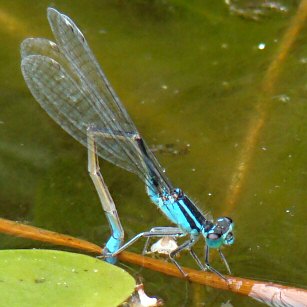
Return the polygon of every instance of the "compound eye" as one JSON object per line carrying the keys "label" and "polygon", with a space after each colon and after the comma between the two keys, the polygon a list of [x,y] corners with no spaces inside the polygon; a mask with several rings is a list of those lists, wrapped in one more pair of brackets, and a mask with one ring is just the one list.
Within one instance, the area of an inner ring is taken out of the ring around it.
{"label": "compound eye", "polygon": [[214,233],[210,233],[207,235],[207,239],[213,240],[217,240],[220,239],[221,235],[221,234]]}
{"label": "compound eye", "polygon": [[233,223],[233,220],[232,219],[228,217],[225,217],[223,218],[229,222],[229,224]]}
{"label": "compound eye", "polygon": [[224,243],[225,241],[225,244],[229,245],[233,243],[234,241],[234,237],[232,232],[229,232],[226,237]]}
{"label": "compound eye", "polygon": [[231,232],[229,232],[226,237],[226,240],[232,240],[233,238],[233,233]]}
{"label": "compound eye", "polygon": [[[230,218],[226,217],[222,217],[222,218],[217,219],[216,225],[216,229],[215,232],[220,232],[224,234],[225,234],[229,231],[232,224],[232,220]],[[220,231],[217,231],[218,230]]]}

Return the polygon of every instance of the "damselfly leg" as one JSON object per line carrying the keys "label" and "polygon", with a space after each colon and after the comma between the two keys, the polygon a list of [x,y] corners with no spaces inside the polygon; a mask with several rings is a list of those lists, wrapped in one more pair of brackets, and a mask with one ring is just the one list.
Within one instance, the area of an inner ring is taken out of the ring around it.
{"label": "damselfly leg", "polygon": [[188,241],[185,242],[176,249],[170,253],[169,258],[170,256],[171,261],[175,264],[179,271],[186,277],[189,275],[186,273],[175,259],[176,255],[182,251],[184,250],[188,250],[193,259],[194,259],[200,268],[201,270],[205,270],[205,268],[202,264],[200,260],[192,248],[193,246],[196,242],[198,238],[191,237]]}
{"label": "damselfly leg", "polygon": [[[227,282],[228,282],[227,278],[224,276],[218,271],[210,265],[209,260],[209,248],[207,245],[205,248],[205,265],[207,269],[221,277],[223,279]],[[230,274],[231,274],[230,269],[225,257],[219,248],[219,253],[229,273]]]}
{"label": "damselfly leg", "polygon": [[178,228],[172,227],[154,227],[148,231],[142,232],[137,235],[127,242],[122,246],[115,252],[113,253],[102,255],[105,257],[114,257],[121,252],[126,249],[141,238],[147,238],[160,237],[158,238],[165,237],[173,237],[173,238],[182,236],[183,235],[182,231]]}
{"label": "damselfly leg", "polygon": [[[162,238],[169,238],[174,240],[178,237],[180,237],[184,235],[182,231],[177,227],[155,227],[151,229],[150,232],[162,233],[164,234],[169,233],[169,236],[165,235],[162,236]],[[149,251],[148,250],[152,236],[148,236],[144,246],[142,254],[144,255],[147,254],[151,254],[154,252],[153,250]],[[164,250],[168,249],[167,250],[168,255],[173,250],[171,246],[169,246]],[[160,251],[162,250],[157,250],[158,253],[164,253]]]}
{"label": "damselfly leg", "polygon": [[[150,230],[145,232],[140,233],[127,242],[122,246],[114,253],[104,253],[100,258],[113,258],[121,252],[128,248],[130,246],[141,238],[147,238],[143,251],[143,255],[145,253],[149,243],[149,239],[154,238],[168,237],[175,238],[185,235],[179,228],[171,227],[155,227]],[[178,269],[183,275],[183,276],[187,277],[188,275],[176,260],[175,258],[177,254],[184,250],[188,250],[195,261],[202,270],[207,270],[202,264],[200,260],[192,248],[192,247],[197,241],[193,238],[185,242],[176,249],[170,252],[169,255],[170,260],[175,264]]]}
{"label": "damselfly leg", "polygon": [[218,249],[220,256],[224,263],[226,267],[229,274],[231,274],[230,266],[229,265],[226,259],[226,258],[222,252],[221,249]]}

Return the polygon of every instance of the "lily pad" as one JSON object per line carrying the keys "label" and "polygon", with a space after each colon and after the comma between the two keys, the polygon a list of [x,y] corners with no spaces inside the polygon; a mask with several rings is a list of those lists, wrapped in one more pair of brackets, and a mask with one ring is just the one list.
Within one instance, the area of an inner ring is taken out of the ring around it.
{"label": "lily pad", "polygon": [[0,261],[1,265],[0,276],[0,289],[1,301],[7,306],[15,307],[36,306],[81,306],[85,307],[96,306],[116,306],[126,300],[134,290],[135,282],[133,278],[125,271],[117,267],[92,257],[73,253],[49,250],[2,250],[0,253]]}

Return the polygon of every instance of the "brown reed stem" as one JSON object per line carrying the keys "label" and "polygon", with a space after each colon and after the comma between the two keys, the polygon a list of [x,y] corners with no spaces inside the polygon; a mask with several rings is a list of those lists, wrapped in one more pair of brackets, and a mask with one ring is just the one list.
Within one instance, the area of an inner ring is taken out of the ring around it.
{"label": "brown reed stem", "polygon": [[[263,282],[230,276],[225,276],[229,279],[229,283],[227,283],[216,275],[210,272],[199,271],[188,268],[183,268],[188,275],[188,280],[196,283],[234,292],[243,295],[260,298],[264,300],[264,294],[257,289],[265,289],[265,294],[271,293],[281,299],[287,299],[291,295],[291,299],[297,302],[303,301],[307,301],[307,290],[284,286],[276,284]],[[12,221],[0,218],[0,232],[11,235],[35,240],[82,250],[82,251],[101,255],[102,249],[101,247],[90,242],[54,232]],[[164,274],[182,279],[185,279],[175,265],[159,260],[143,256],[129,252],[123,252],[118,255],[120,261],[136,264],[152,270],[158,271]]]}

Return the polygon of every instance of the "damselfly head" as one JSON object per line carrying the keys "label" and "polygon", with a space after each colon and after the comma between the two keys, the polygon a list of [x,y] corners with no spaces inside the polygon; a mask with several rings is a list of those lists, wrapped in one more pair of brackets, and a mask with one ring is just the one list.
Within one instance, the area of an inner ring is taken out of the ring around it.
{"label": "damselfly head", "polygon": [[212,226],[210,230],[205,232],[204,235],[206,240],[206,244],[211,248],[218,248],[222,246],[223,245],[229,245],[233,244],[234,240],[234,236],[232,232],[234,225],[234,224],[231,218],[227,217],[222,217],[217,219],[215,223]]}

